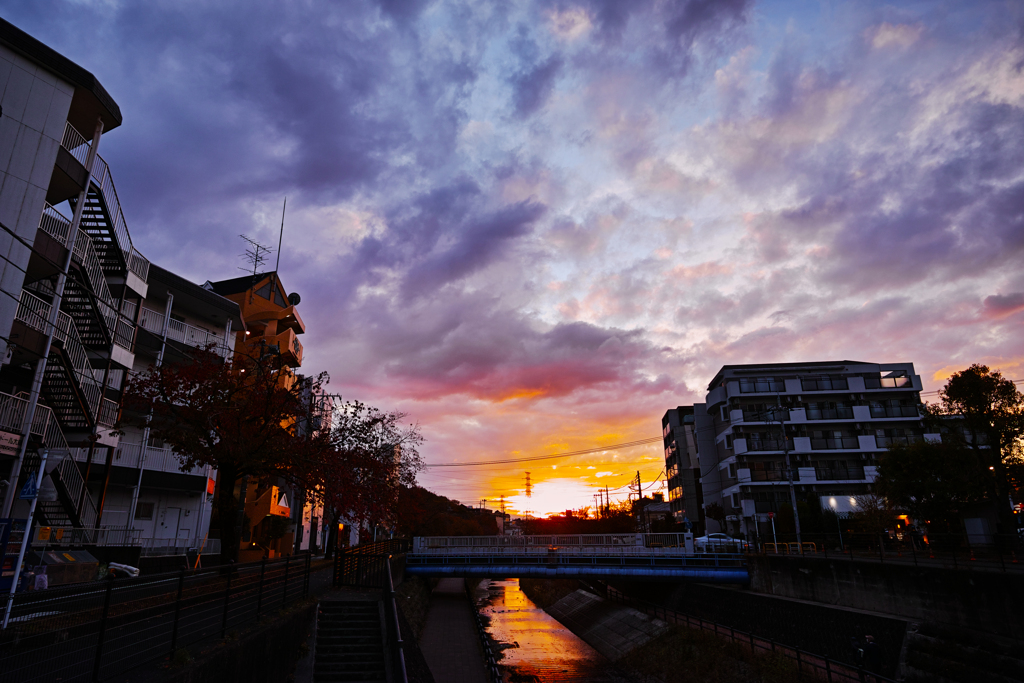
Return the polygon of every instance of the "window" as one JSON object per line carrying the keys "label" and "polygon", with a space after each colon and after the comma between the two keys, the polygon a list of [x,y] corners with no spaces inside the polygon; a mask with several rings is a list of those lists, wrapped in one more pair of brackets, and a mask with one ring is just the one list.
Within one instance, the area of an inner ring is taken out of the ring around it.
{"label": "window", "polygon": [[739,494],[735,493],[731,495],[732,507],[737,508],[738,508],[740,504],[739,501]]}
{"label": "window", "polygon": [[256,294],[262,298],[270,300],[271,298],[271,284],[273,284],[269,282],[255,291]]}
{"label": "window", "polygon": [[153,520],[155,504],[151,502],[138,502],[137,505],[134,518],[137,520]]}
{"label": "window", "polygon": [[720,408],[721,412],[721,421],[729,421],[730,418],[728,406],[723,406]]}
{"label": "window", "polygon": [[730,435],[726,435],[725,438],[725,446],[728,450],[729,449],[733,448],[733,443],[732,436]]}
{"label": "window", "polygon": [[735,464],[730,464],[728,467],[729,477],[732,478],[736,478],[736,468]]}

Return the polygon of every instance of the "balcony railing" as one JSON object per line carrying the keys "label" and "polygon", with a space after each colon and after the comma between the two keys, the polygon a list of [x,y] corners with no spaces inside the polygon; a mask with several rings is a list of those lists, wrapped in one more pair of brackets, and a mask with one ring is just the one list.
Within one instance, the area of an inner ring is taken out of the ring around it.
{"label": "balcony railing", "polygon": [[71,225],[71,221],[64,216],[48,203],[46,203],[40,221],[39,228],[51,236],[62,244],[66,244]]}
{"label": "balcony railing", "polygon": [[832,468],[824,467],[815,467],[815,477],[817,481],[836,480],[852,480],[861,481],[865,479],[865,472],[863,466],[855,466],[851,467],[836,467]]}
{"label": "balcony railing", "polygon": [[919,435],[902,435],[900,436],[876,436],[875,439],[877,448],[887,448],[892,445],[899,444],[909,445],[910,444],[919,442],[923,440],[923,437]]}
{"label": "balcony railing", "polygon": [[91,142],[78,132],[70,123],[66,123],[64,134],[62,139],[61,146],[66,150],[80,163],[85,167],[91,146]]}
{"label": "balcony railing", "polygon": [[872,404],[870,407],[870,414],[872,418],[899,417],[908,417],[917,418],[921,416],[917,406],[897,406]]}
{"label": "balcony railing", "polygon": [[126,227],[122,211],[108,166],[103,158],[97,155],[92,175],[93,181],[98,186],[109,211],[113,230],[127,266],[129,270],[137,275],[144,281],[148,280],[149,261],[138,252],[132,244],[130,236]]}
{"label": "balcony railing", "polygon": [[771,422],[790,421],[790,416],[789,410],[743,410],[743,422]]}
{"label": "balcony railing", "polygon": [[766,393],[771,392],[773,393],[786,391],[784,380],[766,379],[751,379],[739,379],[739,387],[741,393]]}
{"label": "balcony railing", "polygon": [[846,378],[819,378],[815,379],[801,379],[801,386],[803,391],[821,391],[848,390],[848,382]]}
{"label": "balcony railing", "polygon": [[806,408],[806,416],[808,420],[854,419],[852,407],[842,406],[832,408]]}
{"label": "balcony railing", "polygon": [[[781,451],[787,449],[787,444],[786,440],[780,439],[763,439],[747,438],[746,442],[748,451]],[[788,445],[788,450],[793,450],[793,442],[789,440]]]}
{"label": "balcony railing", "polygon": [[102,425],[112,427],[116,425],[119,413],[119,407],[117,403],[111,400],[104,398],[100,404],[99,413],[97,417],[97,422]]}
{"label": "balcony railing", "polygon": [[[183,470],[179,459],[172,449],[148,447],[142,469],[146,470],[189,474],[195,476],[202,476],[204,472],[204,466],[197,466],[189,470]],[[139,468],[141,455],[141,444],[120,443],[114,452],[112,465],[135,469]],[[88,448],[77,448],[72,450],[73,458],[80,462],[86,462],[88,458]],[[103,464],[106,460],[106,454],[102,449],[94,450],[93,459],[93,464]]]}
{"label": "balcony railing", "polygon": [[[170,320],[168,325],[167,338],[197,348],[204,348],[210,344],[215,344],[217,354],[226,358],[229,350],[223,345],[224,334],[212,332],[196,327],[180,321]],[[163,331],[163,321],[166,314],[143,307],[139,319],[139,325],[145,329],[159,336]]]}
{"label": "balcony railing", "polygon": [[[750,481],[754,482],[761,481],[788,481],[788,477],[785,470],[781,469],[763,470],[752,470],[750,472]],[[793,468],[794,481],[799,481],[799,473],[796,468]]]}
{"label": "balcony railing", "polygon": [[839,449],[854,449],[859,448],[859,439],[855,436],[851,437],[812,438],[810,440],[812,450]]}
{"label": "balcony railing", "polygon": [[903,388],[912,388],[913,384],[911,378],[907,377],[888,377],[884,378],[876,377],[864,377],[865,389]]}

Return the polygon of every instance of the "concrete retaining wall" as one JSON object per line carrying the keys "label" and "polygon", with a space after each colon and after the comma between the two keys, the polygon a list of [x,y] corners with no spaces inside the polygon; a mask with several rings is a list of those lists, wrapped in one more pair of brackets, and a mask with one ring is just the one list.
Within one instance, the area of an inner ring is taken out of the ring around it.
{"label": "concrete retaining wall", "polygon": [[888,564],[767,555],[749,557],[751,590],[761,593],[894,615],[912,621],[932,622],[992,633],[1020,640],[1024,639],[1024,574],[981,571],[952,570],[935,567],[915,567],[909,564]]}
{"label": "concrete retaining wall", "polygon": [[631,608],[607,602],[603,598],[582,590],[577,590],[551,605],[546,610],[550,615],[604,656],[613,661],[620,659],[633,650],[664,633],[668,628],[667,624]]}

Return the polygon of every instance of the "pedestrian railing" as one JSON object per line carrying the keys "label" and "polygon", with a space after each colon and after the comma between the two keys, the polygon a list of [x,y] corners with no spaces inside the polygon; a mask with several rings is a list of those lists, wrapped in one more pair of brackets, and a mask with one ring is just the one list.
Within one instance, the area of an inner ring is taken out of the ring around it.
{"label": "pedestrian railing", "polygon": [[793,534],[779,535],[776,542],[759,542],[751,538],[749,552],[768,556],[786,554],[814,558],[863,562],[886,563],[950,569],[1024,573],[1024,542],[1019,534],[914,534],[907,532],[879,533],[801,533],[802,552]]}
{"label": "pedestrian railing", "polygon": [[606,599],[631,607],[670,624],[708,631],[746,648],[755,654],[772,654],[795,662],[798,672],[831,683],[862,683],[867,680],[879,683],[895,683],[894,679],[854,666],[839,662],[826,656],[811,653],[796,647],[790,646],[705,619],[632,598],[609,586]]}
{"label": "pedestrian railing", "polygon": [[182,649],[208,644],[255,623],[276,610],[305,598],[309,592],[312,563],[308,554],[257,563],[225,566],[195,571],[183,569],[179,572],[127,579],[111,579],[16,595],[8,628],[0,632],[0,683],[20,683],[60,681],[64,683],[124,680],[129,672],[148,665],[153,669]]}
{"label": "pedestrian railing", "polygon": [[352,587],[381,588],[386,582],[385,570],[391,556],[406,553],[409,549],[409,541],[405,539],[391,539],[383,541],[356,546],[339,550],[335,557],[334,587]]}

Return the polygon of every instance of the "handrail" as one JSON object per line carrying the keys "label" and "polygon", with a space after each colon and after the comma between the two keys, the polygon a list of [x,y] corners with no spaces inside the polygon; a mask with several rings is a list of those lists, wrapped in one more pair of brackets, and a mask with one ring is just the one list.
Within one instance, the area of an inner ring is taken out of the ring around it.
{"label": "handrail", "polygon": [[[72,318],[65,312],[59,310],[57,323],[53,336],[61,342],[79,382],[91,410],[90,417],[95,418],[98,414],[101,395],[101,380],[96,377],[96,373],[91,365]],[[16,318],[39,331],[45,333],[51,305],[27,290],[23,290]]]}
{"label": "handrail", "polygon": [[99,189],[107,206],[114,233],[129,270],[137,275],[144,281],[148,281],[149,262],[133,245],[125,223],[121,207],[107,163],[101,156],[96,155],[92,177],[94,182]]}
{"label": "handrail", "polygon": [[62,139],[61,146],[66,150],[80,163],[85,166],[91,146],[91,142],[80,133],[68,122],[66,124],[64,133]]}
{"label": "handrail", "polygon": [[62,244],[66,244],[71,225],[71,221],[64,216],[51,205],[46,202],[40,220],[39,228],[53,237]]}
{"label": "handrail", "polygon": [[401,635],[395,598],[395,594],[389,556],[385,564],[386,583],[383,588],[383,597],[385,604],[385,609],[389,624],[389,636],[393,628],[394,643],[392,649],[396,667],[396,683],[408,683],[408,679],[404,655],[404,645]]}
{"label": "handrail", "polygon": [[[85,481],[73,458],[72,453],[50,407],[38,403],[34,416],[30,433],[40,436],[49,452],[50,462],[58,462],[55,467],[69,492],[73,500],[83,500],[82,493],[85,486]],[[15,433],[20,433],[28,403],[26,399],[0,392],[0,427]],[[80,519],[87,526],[94,523],[97,516],[95,506],[90,495],[86,492]]]}

